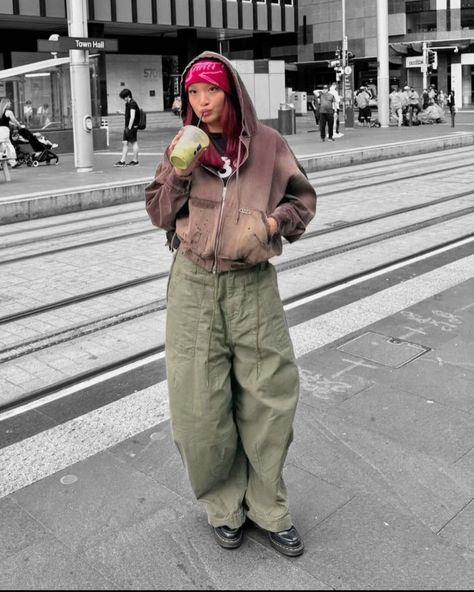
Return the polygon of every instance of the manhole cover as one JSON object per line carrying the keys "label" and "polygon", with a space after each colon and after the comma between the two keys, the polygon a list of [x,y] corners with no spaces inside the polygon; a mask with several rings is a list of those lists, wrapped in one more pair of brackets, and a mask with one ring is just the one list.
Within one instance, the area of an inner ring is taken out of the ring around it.
{"label": "manhole cover", "polygon": [[404,365],[429,351],[429,347],[373,332],[367,332],[359,336],[338,347],[337,349],[344,352],[378,364],[394,368],[398,368]]}

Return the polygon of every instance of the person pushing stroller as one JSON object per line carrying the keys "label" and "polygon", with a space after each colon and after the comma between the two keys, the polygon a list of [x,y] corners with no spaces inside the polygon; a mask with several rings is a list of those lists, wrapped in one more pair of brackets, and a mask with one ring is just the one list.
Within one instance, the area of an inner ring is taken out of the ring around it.
{"label": "person pushing stroller", "polygon": [[27,127],[20,127],[12,132],[12,143],[16,152],[18,165],[24,164],[35,167],[42,163],[50,164],[51,160],[55,160],[55,164],[59,164],[59,158],[53,149],[58,147],[58,144],[54,143],[47,139],[39,132],[32,133]]}

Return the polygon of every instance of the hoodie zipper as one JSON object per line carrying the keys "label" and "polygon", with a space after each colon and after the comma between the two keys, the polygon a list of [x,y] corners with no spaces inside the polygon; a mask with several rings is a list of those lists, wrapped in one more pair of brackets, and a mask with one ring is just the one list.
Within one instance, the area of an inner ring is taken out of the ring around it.
{"label": "hoodie zipper", "polygon": [[[202,168],[204,168],[209,171],[213,174],[219,177],[219,178],[223,184],[222,199],[220,209],[216,234],[216,238],[214,248],[214,261],[212,269],[212,273],[217,273],[218,269],[217,260],[218,262],[218,251],[222,229],[223,214],[226,198],[227,188],[232,178],[237,172],[237,167],[227,179],[225,183],[223,179],[216,173],[216,171],[206,166]],[[239,167],[247,160],[248,154],[245,154],[245,158],[240,162]]]}
{"label": "hoodie zipper", "polygon": [[227,187],[230,180],[234,173],[232,173],[228,178],[225,184],[222,178],[221,180],[223,184],[222,198],[219,215],[214,250],[214,263],[212,269],[212,273],[217,273],[218,250],[222,229],[223,213],[226,199]]}

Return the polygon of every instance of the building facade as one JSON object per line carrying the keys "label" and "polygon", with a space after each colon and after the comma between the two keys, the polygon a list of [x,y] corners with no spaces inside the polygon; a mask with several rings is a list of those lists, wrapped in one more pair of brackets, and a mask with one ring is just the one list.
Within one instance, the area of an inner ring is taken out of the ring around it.
{"label": "building facade", "polygon": [[[265,60],[271,58],[296,60],[298,0],[86,0],[88,38],[101,38],[117,41],[118,51],[89,52],[96,63],[92,76],[98,95],[96,110],[99,118],[124,107],[117,95],[124,86],[130,88],[146,111],[160,111],[171,107],[174,97],[178,93],[180,73],[189,60],[205,49],[217,51],[233,59]],[[49,40],[52,35],[68,37],[68,3],[83,0],[0,0],[0,70],[8,70],[51,58],[51,52],[39,49],[39,42]],[[19,114],[23,108],[23,101],[30,100],[39,106],[47,102],[54,111],[56,91],[51,87],[54,76],[40,78],[39,74],[30,80],[16,106]],[[0,81],[0,96],[15,96],[8,82]],[[70,55],[68,51],[53,53],[58,59]]]}
{"label": "building facade", "polygon": [[[343,13],[354,86],[377,83],[377,0],[86,0],[88,36],[117,42],[117,51],[91,52],[94,114],[97,120],[122,108],[118,94],[123,87],[130,87],[146,111],[159,111],[170,108],[179,87],[180,72],[191,58],[205,50],[217,51],[233,60],[285,60],[285,87],[310,94],[313,89],[338,78],[333,64],[342,49]],[[458,105],[474,104],[474,0],[388,0],[390,84],[411,84],[421,91],[426,82],[446,91],[455,89]],[[68,37],[68,3],[83,0],[0,0],[0,70],[6,71],[51,58],[51,52],[40,48],[38,43],[46,41],[53,35]],[[21,114],[25,101],[30,100],[38,107],[48,102],[55,122],[54,108],[61,101],[67,110],[68,100],[57,83],[61,76],[68,78],[65,70],[48,77],[33,77],[23,85],[23,93],[14,93],[11,84],[0,79],[0,96],[8,95],[16,99],[16,113]],[[436,51],[438,67],[424,74],[411,58],[421,55],[424,45]],[[53,54],[59,59],[69,55],[69,51]]]}
{"label": "building facade", "polygon": [[[391,84],[412,85],[422,91],[424,81],[446,91],[455,90],[458,105],[470,105],[474,103],[474,0],[388,0],[389,64]],[[345,28],[351,57],[349,61],[353,68],[355,87],[377,80],[377,0],[299,0],[298,61],[298,86],[302,89],[314,89],[319,85],[335,79],[336,74],[329,62],[335,60],[342,47],[342,15],[345,2]],[[422,55],[424,45],[436,52],[438,64],[436,69],[429,68],[425,79],[420,66],[412,67],[413,61],[406,58]]]}

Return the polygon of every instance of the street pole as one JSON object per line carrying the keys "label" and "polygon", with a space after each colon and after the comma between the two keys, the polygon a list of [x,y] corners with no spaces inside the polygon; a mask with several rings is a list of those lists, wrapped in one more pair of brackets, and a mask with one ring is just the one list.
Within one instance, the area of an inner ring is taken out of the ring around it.
{"label": "street pole", "polygon": [[342,11],[341,15],[342,25],[342,62],[343,98],[343,117],[345,128],[354,128],[353,97],[353,75],[351,66],[348,63],[348,41],[346,31],[346,5],[345,0],[342,0]]}
{"label": "street pole", "polygon": [[422,46],[423,58],[423,64],[421,68],[423,76],[423,90],[428,88],[428,52],[427,43],[423,42]]}
{"label": "street pole", "polygon": [[[93,144],[91,110],[91,93],[88,50],[75,50],[70,50],[70,59],[71,95],[75,165],[78,172],[89,172],[93,170]],[[71,37],[87,38],[88,33],[86,0],[67,0],[68,34]]]}
{"label": "street pole", "polygon": [[388,33],[388,0],[377,0],[377,43],[378,65],[378,88],[377,95],[378,117],[381,127],[389,127],[389,56]]}

